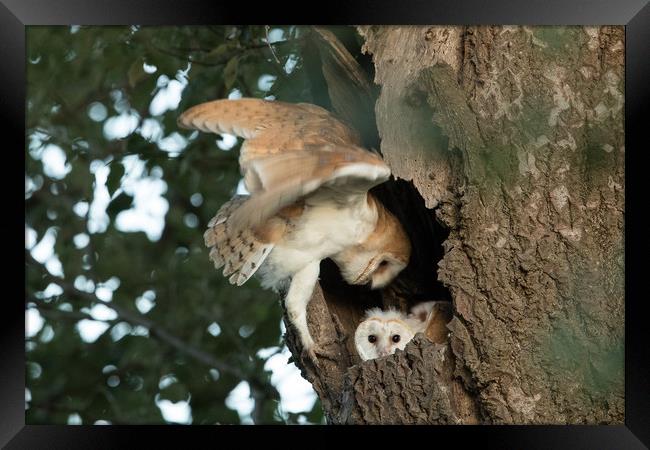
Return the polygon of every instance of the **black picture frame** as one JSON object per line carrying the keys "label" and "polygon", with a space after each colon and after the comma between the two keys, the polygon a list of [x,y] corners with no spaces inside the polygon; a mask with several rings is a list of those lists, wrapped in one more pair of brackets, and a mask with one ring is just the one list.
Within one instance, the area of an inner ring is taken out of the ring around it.
{"label": "black picture frame", "polygon": [[[0,224],[9,254],[23,252],[20,240],[10,238],[24,227],[23,218],[12,210],[21,211],[20,174],[9,161],[24,161],[25,135],[25,27],[29,25],[113,25],[230,24],[234,23],[439,24],[624,25],[626,30],[625,109],[626,148],[625,203],[625,283],[625,426],[535,426],[409,427],[409,431],[436,441],[442,437],[451,438],[456,442],[469,438],[484,447],[532,449],[567,448],[611,449],[644,448],[650,444],[650,344],[644,311],[644,253],[650,250],[647,227],[642,219],[647,199],[642,190],[648,167],[644,162],[644,144],[650,106],[650,5],[647,0],[541,0],[401,1],[348,1],[343,4],[297,4],[283,7],[268,3],[255,8],[248,2],[149,0],[112,1],[90,0],[0,0],[0,116],[4,131],[4,160],[7,168],[1,178],[4,205],[8,212]],[[241,438],[260,436],[259,432],[276,433],[281,427],[209,427],[151,426],[140,427],[58,426],[25,425],[24,393],[25,385],[24,324],[24,303],[19,302],[16,295],[4,295],[5,304],[1,315],[0,402],[0,444],[9,448],[128,448],[153,442],[154,438],[167,444],[188,445],[188,435],[200,434],[216,443],[226,434],[235,432]],[[336,439],[342,433],[359,432],[365,437],[383,438],[397,428],[328,427],[327,435]],[[18,277],[8,269],[20,266],[7,256],[7,268],[0,272],[6,286],[14,286]],[[306,429],[324,429],[320,427],[300,427],[301,437]]]}

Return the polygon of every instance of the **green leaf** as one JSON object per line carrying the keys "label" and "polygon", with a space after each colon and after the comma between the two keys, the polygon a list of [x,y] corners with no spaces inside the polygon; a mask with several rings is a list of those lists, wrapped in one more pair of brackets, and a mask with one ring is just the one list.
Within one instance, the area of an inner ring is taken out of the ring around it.
{"label": "green leaf", "polygon": [[122,211],[130,208],[133,202],[133,197],[123,192],[116,197],[116,198],[112,200],[107,208],[107,213],[113,220],[117,214]]}
{"label": "green leaf", "polygon": [[110,196],[112,196],[121,184],[120,182],[125,172],[124,165],[115,161],[111,165],[110,173],[108,175],[106,184]]}
{"label": "green leaf", "polygon": [[231,89],[235,82],[237,78],[238,69],[239,65],[239,57],[235,56],[229,60],[224,69],[223,74],[224,83],[227,89]]}
{"label": "green leaf", "polygon": [[142,61],[139,59],[135,61],[130,67],[127,73],[128,83],[131,88],[135,87],[138,83],[147,78],[148,74],[144,70]]}
{"label": "green leaf", "polygon": [[227,56],[231,54],[238,49],[238,43],[230,41],[219,45],[214,49],[207,54],[207,58],[208,60],[217,62]]}
{"label": "green leaf", "polygon": [[187,386],[180,382],[176,382],[167,387],[160,391],[160,399],[166,399],[174,403],[176,403],[180,401],[187,400],[188,395],[188,391]]}

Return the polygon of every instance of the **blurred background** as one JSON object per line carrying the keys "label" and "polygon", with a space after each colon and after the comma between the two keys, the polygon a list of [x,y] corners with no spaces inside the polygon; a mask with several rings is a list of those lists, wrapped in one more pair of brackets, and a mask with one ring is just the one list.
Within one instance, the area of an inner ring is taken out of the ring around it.
{"label": "blurred background", "polygon": [[[236,289],[212,266],[202,236],[209,220],[236,191],[244,192],[237,163],[239,141],[232,136],[207,135],[179,129],[175,121],[180,112],[197,103],[220,98],[254,97],[328,105],[319,56],[308,27],[244,26],[176,27],[27,27],[27,94],[25,191],[26,323],[26,423],[31,424],[152,424],[325,423],[312,386],[301,377],[282,341],[282,312],[278,297],[253,279]],[[329,27],[343,41],[358,49],[361,43],[353,28]]]}

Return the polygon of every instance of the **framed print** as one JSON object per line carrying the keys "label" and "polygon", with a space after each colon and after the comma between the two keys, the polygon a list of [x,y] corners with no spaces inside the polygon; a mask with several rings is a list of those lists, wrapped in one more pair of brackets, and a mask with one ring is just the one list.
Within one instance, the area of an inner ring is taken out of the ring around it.
{"label": "framed print", "polygon": [[[309,430],[431,433],[509,448],[643,448],[648,445],[648,355],[641,272],[644,266],[642,129],[646,119],[650,6],[640,0],[613,6],[604,2],[460,3],[352,4],[313,13],[292,8],[270,15],[245,5],[215,5],[204,2],[79,2],[5,1],[0,8],[3,118],[12,148],[24,146],[24,223],[7,213],[6,235],[24,229],[25,304],[8,300],[4,331],[2,444],[10,448],[114,447],[146,441],[152,433],[181,442],[183,433],[247,433],[246,424],[271,434],[293,424]],[[7,169],[6,192],[14,193],[19,172]],[[141,435],[122,425],[147,425]]]}

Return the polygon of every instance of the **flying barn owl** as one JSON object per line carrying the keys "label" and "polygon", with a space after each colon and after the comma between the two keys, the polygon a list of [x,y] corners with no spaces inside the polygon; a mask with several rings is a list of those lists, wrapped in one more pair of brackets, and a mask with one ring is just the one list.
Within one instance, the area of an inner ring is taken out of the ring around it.
{"label": "flying barn owl", "polygon": [[384,311],[379,308],[373,308],[366,311],[364,319],[357,327],[355,334],[355,348],[363,361],[387,356],[392,354],[398,349],[403,350],[408,342],[412,340],[416,333],[425,331],[436,301],[421,303],[413,307],[408,314],[392,309]]}
{"label": "flying barn owl", "polygon": [[197,105],[184,112],[177,121],[181,127],[220,134],[233,134],[245,139],[240,151],[239,164],[249,196],[236,195],[221,207],[217,214],[209,223],[204,239],[216,268],[224,267],[223,273],[233,284],[242,285],[254,274],[260,275],[263,288],[286,291],[285,303],[289,319],[298,332],[304,350],[316,365],[318,354],[328,356],[312,339],[307,324],[307,306],[318,278],[320,261],[329,257],[337,264],[344,279],[351,284],[382,288],[392,281],[409,262],[411,243],[400,223],[368,190],[390,178],[390,170],[380,156],[361,147],[358,135],[323,108],[305,103],[296,104],[245,98],[234,100],[217,100]]}

